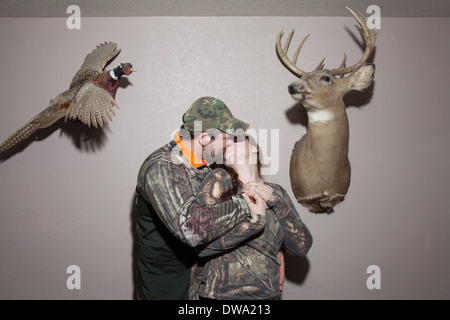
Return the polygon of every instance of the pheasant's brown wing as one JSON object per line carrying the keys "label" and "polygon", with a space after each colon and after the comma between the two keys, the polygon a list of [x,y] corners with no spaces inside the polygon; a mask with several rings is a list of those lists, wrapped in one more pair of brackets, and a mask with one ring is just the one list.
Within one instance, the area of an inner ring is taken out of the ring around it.
{"label": "pheasant's brown wing", "polygon": [[66,109],[59,108],[59,102],[57,97],[51,102],[49,107],[48,107],[33,118],[25,124],[8,138],[0,145],[0,152],[5,151],[25,139],[32,135],[35,131],[39,129],[48,127],[53,124],[60,119],[66,114]]}
{"label": "pheasant's brown wing", "polygon": [[92,51],[92,53],[88,54],[85,59],[82,65],[72,80],[70,88],[74,87],[79,81],[84,79],[88,73],[93,72],[102,72],[108,62],[115,58],[119,54],[121,50],[117,48],[117,44],[110,42],[105,42]]}
{"label": "pheasant's brown wing", "polygon": [[77,119],[90,127],[91,125],[97,128],[97,126],[103,127],[104,124],[109,124],[108,120],[112,121],[112,116],[115,115],[114,110],[114,106],[118,107],[112,96],[105,90],[92,83],[87,83],[80,88],[77,93],[72,104],[70,105],[66,115],[66,119]]}

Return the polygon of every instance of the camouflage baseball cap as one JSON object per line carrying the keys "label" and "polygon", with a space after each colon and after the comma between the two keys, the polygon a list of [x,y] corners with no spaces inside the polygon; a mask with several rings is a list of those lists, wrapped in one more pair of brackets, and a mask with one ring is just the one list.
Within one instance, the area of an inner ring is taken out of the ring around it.
{"label": "camouflage baseball cap", "polygon": [[190,131],[194,131],[194,121],[201,121],[202,127],[202,131],[205,131],[209,129],[217,129],[224,132],[231,133],[239,132],[243,133],[249,128],[249,124],[234,117],[229,109],[222,100],[212,97],[201,97],[192,104],[183,116],[183,120],[184,128]]}

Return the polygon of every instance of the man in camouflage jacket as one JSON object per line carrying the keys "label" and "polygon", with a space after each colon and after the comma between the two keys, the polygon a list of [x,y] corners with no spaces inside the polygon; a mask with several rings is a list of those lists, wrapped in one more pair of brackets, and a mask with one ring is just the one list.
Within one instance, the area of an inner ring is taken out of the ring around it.
{"label": "man in camouflage jacket", "polygon": [[204,97],[195,101],[183,116],[183,127],[175,136],[174,140],[152,153],[144,162],[139,170],[136,192],[137,222],[137,294],[139,299],[188,299],[191,274],[197,258],[193,247],[208,243],[226,233],[242,221],[251,218],[250,209],[242,198],[233,196],[229,200],[219,204],[201,205],[197,199],[198,190],[202,181],[211,170],[209,165],[222,159],[223,151],[229,138],[228,133],[244,132],[250,125],[235,118],[227,107],[221,100],[210,97]]}

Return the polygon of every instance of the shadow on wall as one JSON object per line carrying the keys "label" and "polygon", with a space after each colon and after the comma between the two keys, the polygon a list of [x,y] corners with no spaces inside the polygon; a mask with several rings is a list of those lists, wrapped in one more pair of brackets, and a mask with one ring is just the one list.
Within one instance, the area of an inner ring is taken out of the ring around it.
{"label": "shadow on wall", "polygon": [[303,284],[306,278],[310,268],[310,264],[307,257],[300,257],[291,255],[286,252],[285,255],[285,273],[286,279],[298,285]]}

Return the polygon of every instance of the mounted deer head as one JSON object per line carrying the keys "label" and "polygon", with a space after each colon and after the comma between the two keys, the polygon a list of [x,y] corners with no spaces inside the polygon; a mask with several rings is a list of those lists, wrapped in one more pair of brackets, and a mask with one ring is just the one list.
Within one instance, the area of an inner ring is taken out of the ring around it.
{"label": "mounted deer head", "polygon": [[[374,65],[364,65],[370,56],[375,46],[376,34],[366,26],[365,18],[359,13],[357,14],[347,7],[350,12],[364,31],[366,47],[363,56],[357,63],[350,67],[345,67],[346,54],[339,68],[330,70],[323,68],[324,58],[313,72],[306,72],[297,67],[297,59],[303,45],[309,35],[304,38],[295,53],[292,61],[288,59],[287,54],[294,30],[290,34],[283,49],[281,45],[282,28],[278,34],[276,44],[278,56],[287,69],[301,78],[289,85],[288,89],[293,99],[300,101],[306,110],[308,117],[308,124],[307,133],[295,144],[291,158],[290,167],[290,176],[292,189],[297,201],[314,213],[332,212],[335,205],[343,200],[347,192],[350,182],[350,165],[348,157],[349,127],[343,98],[346,93],[352,90],[362,90],[367,88],[372,84],[374,72]],[[348,73],[348,77],[342,77]]]}

